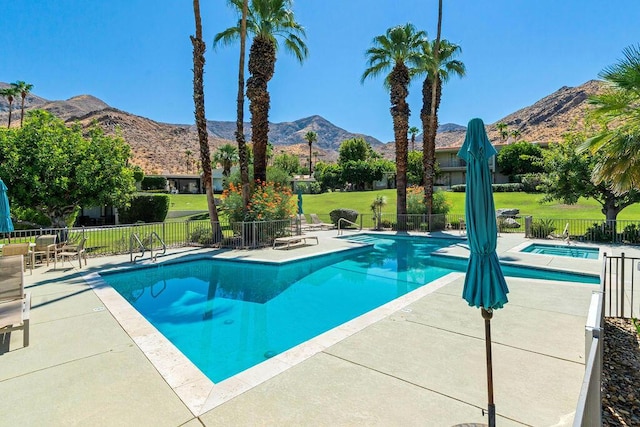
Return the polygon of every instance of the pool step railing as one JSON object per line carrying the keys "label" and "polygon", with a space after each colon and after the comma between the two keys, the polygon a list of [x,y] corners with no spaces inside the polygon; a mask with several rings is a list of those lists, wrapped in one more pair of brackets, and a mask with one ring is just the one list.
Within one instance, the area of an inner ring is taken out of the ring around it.
{"label": "pool step railing", "polygon": [[338,233],[339,236],[342,235],[342,231],[346,229],[342,228],[341,227],[342,223],[346,223],[358,227],[357,231],[361,231],[362,229],[362,225],[348,220],[344,218],[340,218],[337,223]]}
{"label": "pool step railing", "polygon": [[[130,237],[130,259],[131,263],[135,263],[139,259],[143,258],[147,249],[150,249],[150,258],[153,262],[157,261],[157,256],[166,254],[167,246],[161,237],[154,231],[152,231],[147,238],[142,241],[137,233],[132,233]],[[161,249],[162,247],[162,252],[156,252],[154,256],[154,240],[157,240],[160,244]],[[134,253],[139,251],[140,253],[134,256]]]}

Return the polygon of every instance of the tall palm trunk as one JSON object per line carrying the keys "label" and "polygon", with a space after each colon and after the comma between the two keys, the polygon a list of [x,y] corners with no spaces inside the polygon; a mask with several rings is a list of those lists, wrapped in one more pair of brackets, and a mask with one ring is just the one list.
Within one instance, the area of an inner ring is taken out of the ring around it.
{"label": "tall palm trunk", "polygon": [[202,30],[199,0],[194,0],[193,3],[196,31],[196,35],[190,37],[193,47],[194,79],[193,77],[194,91],[193,95],[195,108],[195,117],[200,149],[200,154],[203,171],[203,178],[212,230],[213,242],[219,242],[222,237],[218,216],[213,194],[212,183],[212,177],[210,153],[206,123],[203,80],[204,66],[205,61],[204,54],[206,49],[206,45],[202,38]]}
{"label": "tall palm trunk", "polygon": [[21,128],[23,124],[24,112],[24,107],[26,95],[27,95],[26,92],[22,92],[21,95],[21,111],[20,124]]}
{"label": "tall palm trunk", "polygon": [[6,99],[8,99],[9,107],[8,121],[8,125],[7,128],[10,128],[11,124],[12,116],[12,104],[14,99],[11,95]]}
{"label": "tall palm trunk", "polygon": [[273,41],[264,37],[256,36],[250,49],[249,62],[249,71],[251,75],[247,82],[247,96],[250,101],[251,122],[254,157],[254,177],[256,181],[266,182],[268,131],[268,117],[270,105],[270,97],[267,86],[274,73],[276,57],[275,45]]}
{"label": "tall palm trunk", "polygon": [[[435,70],[432,70],[432,75],[425,78],[425,85],[429,86],[428,90],[431,96],[428,112],[428,120],[422,117],[426,138],[423,143],[423,155],[425,190],[425,204],[430,223],[433,207],[433,198],[435,174],[435,142],[437,130],[437,112],[439,101],[437,97],[438,88],[440,87],[439,68],[439,62],[442,16],[442,0],[439,0],[439,5],[437,29],[437,34],[433,50]],[[423,102],[425,102],[424,95],[425,90],[423,87]]]}
{"label": "tall palm trunk", "polygon": [[[421,119],[424,131],[423,146],[423,171],[424,169],[425,197],[424,202],[430,215],[432,205],[435,176],[435,142],[438,124],[437,112],[439,107],[442,87],[442,81],[438,79],[435,107],[435,115],[430,114],[433,110],[433,81],[429,76],[424,80],[422,91],[423,103],[423,107],[421,111]],[[431,120],[435,117],[435,121]]]}
{"label": "tall palm trunk", "polygon": [[393,121],[396,153],[396,181],[398,225],[399,230],[403,220],[402,215],[406,215],[407,211],[406,204],[406,198],[408,151],[408,134],[410,110],[406,98],[408,95],[408,87],[410,80],[409,70],[403,63],[398,62],[394,67],[389,77],[391,88],[390,94],[391,108],[391,113]]}
{"label": "tall palm trunk", "polygon": [[244,76],[245,60],[246,38],[247,31],[246,26],[246,21],[248,9],[248,0],[243,0],[240,37],[240,52],[238,82],[237,107],[237,118],[235,135],[238,146],[239,161],[242,191],[242,195],[244,210],[246,210],[250,200],[250,189],[248,169],[248,158],[245,138],[244,135]]}

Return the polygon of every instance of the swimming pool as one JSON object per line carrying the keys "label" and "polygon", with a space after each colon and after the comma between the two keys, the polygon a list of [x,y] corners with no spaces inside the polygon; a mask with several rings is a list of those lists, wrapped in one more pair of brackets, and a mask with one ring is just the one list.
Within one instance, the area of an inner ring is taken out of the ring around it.
{"label": "swimming pool", "polygon": [[569,257],[587,259],[599,259],[599,248],[570,245],[557,245],[533,243],[521,250],[521,252],[531,253],[545,255]]}
{"label": "swimming pool", "polygon": [[[371,310],[452,272],[466,270],[466,260],[432,255],[435,251],[460,241],[447,239],[386,237],[374,239],[372,246],[281,264],[204,259],[135,269],[127,272],[103,273],[101,278],[116,290],[206,375],[214,382],[219,382]],[[514,269],[512,275],[527,277],[525,273],[540,278],[548,277],[548,272],[542,270]],[[565,280],[586,281],[585,277],[566,275]]]}

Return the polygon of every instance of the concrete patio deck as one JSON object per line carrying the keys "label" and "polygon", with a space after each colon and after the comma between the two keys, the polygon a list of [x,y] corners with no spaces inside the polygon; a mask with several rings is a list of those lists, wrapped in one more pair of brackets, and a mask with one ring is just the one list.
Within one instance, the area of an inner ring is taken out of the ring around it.
{"label": "concrete patio deck", "polygon": [[[109,268],[128,267],[128,255],[89,259],[89,267],[79,270],[76,264],[54,267],[38,266],[32,275],[25,275],[32,298],[30,347],[21,348],[22,332],[14,332],[9,340],[0,341],[0,425],[99,426],[336,425],[410,425],[449,426],[462,423],[487,422],[480,409],[486,406],[486,382],[483,322],[479,310],[470,307],[460,298],[464,275],[456,272],[434,285],[421,288],[419,294],[397,301],[375,313],[370,313],[315,343],[293,349],[271,376],[260,373],[253,387],[244,386],[228,399],[210,401],[220,388],[234,390],[234,378],[213,386],[210,396],[196,396],[202,381],[179,383],[176,369],[189,371],[194,368],[175,361],[158,362],[159,356],[140,350],[141,336],[129,336],[122,313],[114,315],[82,277]],[[499,425],[571,426],[584,371],[584,327],[593,285],[527,279],[507,278],[510,303],[495,314],[492,322],[495,396]],[[176,250],[162,260],[199,254],[213,254],[220,257],[280,261],[353,246],[347,241],[335,238],[336,231],[312,233],[319,237],[319,244],[288,250],[222,251],[196,249]],[[501,235],[498,248],[500,258],[513,263],[599,273],[602,261],[543,256],[509,251],[524,241],[522,235]],[[443,252],[466,257],[468,251],[463,242]],[[607,254],[634,253],[629,247],[607,247]]]}

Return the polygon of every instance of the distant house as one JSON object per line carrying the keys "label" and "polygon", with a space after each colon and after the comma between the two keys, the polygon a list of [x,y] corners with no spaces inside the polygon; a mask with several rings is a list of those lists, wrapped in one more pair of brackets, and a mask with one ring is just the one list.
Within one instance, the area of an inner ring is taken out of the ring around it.
{"label": "distant house", "polygon": [[[439,165],[441,173],[435,184],[441,186],[449,188],[454,185],[465,184],[466,176],[466,162],[457,156],[460,146],[453,146],[451,147],[444,147],[436,148],[436,161]],[[496,159],[497,156],[494,156],[489,159],[489,166],[492,176],[492,183],[497,184],[509,183],[508,177],[499,172],[499,170]],[[506,143],[500,144],[493,144],[498,152],[503,148],[510,144]],[[546,148],[549,143],[536,143],[542,148]]]}
{"label": "distant house", "polygon": [[173,194],[201,194],[205,192],[202,183],[202,179],[201,175],[165,175],[166,180],[167,178],[168,191]]}
{"label": "distant house", "polygon": [[112,225],[119,225],[119,216],[117,208],[112,206],[100,206],[98,207],[91,207],[87,208],[83,207],[76,219],[75,226],[89,226]]}
{"label": "distant house", "polygon": [[302,192],[308,192],[308,189],[311,184],[316,182],[315,178],[311,175],[294,175],[291,180],[291,188],[294,193],[297,193],[298,189],[302,189]]}

